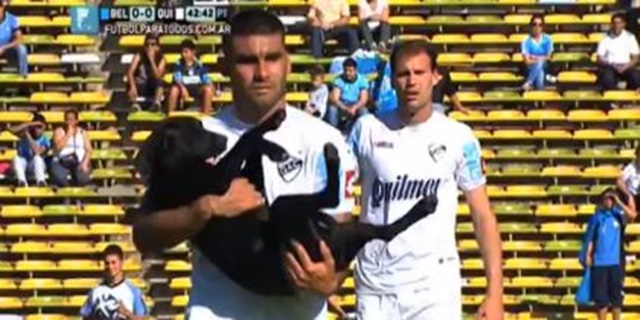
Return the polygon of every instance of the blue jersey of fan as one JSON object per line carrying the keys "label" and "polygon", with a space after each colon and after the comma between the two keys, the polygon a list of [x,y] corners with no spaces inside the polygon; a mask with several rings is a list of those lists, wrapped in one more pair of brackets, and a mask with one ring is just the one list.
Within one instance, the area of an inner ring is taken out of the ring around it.
{"label": "blue jersey of fan", "polygon": [[103,283],[90,291],[80,313],[81,317],[95,317],[99,319],[123,319],[124,317],[117,312],[120,304],[137,316],[146,316],[147,310],[143,297],[142,292],[136,287],[126,280],[114,285],[110,285]]}

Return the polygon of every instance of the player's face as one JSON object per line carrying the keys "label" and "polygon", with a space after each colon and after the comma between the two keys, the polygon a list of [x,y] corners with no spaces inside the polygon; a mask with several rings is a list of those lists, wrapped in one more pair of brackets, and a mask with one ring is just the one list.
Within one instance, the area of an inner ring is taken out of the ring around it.
{"label": "player's face", "polygon": [[393,82],[398,98],[400,108],[403,108],[410,113],[414,113],[420,110],[431,106],[432,94],[432,89],[438,80],[438,76],[431,66],[431,58],[425,53],[422,52],[417,54],[407,53],[397,57],[393,78]]}
{"label": "player's face", "polygon": [[114,279],[118,278],[122,273],[122,262],[119,256],[115,255],[109,255],[105,257],[105,270],[108,278],[113,280]]}
{"label": "player's face", "polygon": [[253,106],[265,112],[284,102],[286,90],[286,78],[290,70],[290,63],[288,54],[285,48],[280,33],[270,35],[259,35],[239,36],[233,37],[230,52],[230,61],[226,64],[233,91],[234,102]]}

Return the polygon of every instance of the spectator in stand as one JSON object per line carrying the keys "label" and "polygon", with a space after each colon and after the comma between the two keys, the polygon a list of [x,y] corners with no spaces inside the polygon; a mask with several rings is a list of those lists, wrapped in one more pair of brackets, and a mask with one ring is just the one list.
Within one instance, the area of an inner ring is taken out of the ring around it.
{"label": "spectator in stand", "polygon": [[78,112],[74,110],[69,110],[64,113],[65,125],[56,129],[53,136],[54,154],[50,166],[50,174],[52,182],[56,185],[61,187],[70,185],[68,177],[71,176],[71,185],[76,186],[84,186],[90,183],[90,172],[91,174],[90,162],[92,150],[91,143],[86,130],[79,125]]}
{"label": "spectator in stand", "polygon": [[[385,51],[389,45],[390,35],[391,31],[389,23],[389,8],[387,0],[359,0],[359,10],[360,31],[365,41],[366,50],[374,50]],[[376,33],[377,43],[374,40],[374,32]]]}
{"label": "spectator in stand", "polygon": [[306,112],[320,118],[324,118],[327,108],[327,104],[329,96],[329,91],[327,86],[325,83],[324,73],[324,69],[321,65],[317,65],[309,71],[310,76],[311,78],[312,88],[309,94],[309,99],[306,104],[305,109]]}
{"label": "spectator in stand", "polygon": [[162,51],[159,44],[159,40],[156,34],[148,33],[145,38],[143,50],[135,55],[127,73],[127,82],[129,87],[128,94],[131,105],[137,110],[141,109],[137,98],[142,97],[147,101],[151,101],[152,109],[155,111],[160,110],[163,93],[162,79],[165,72],[166,62]]}
{"label": "spectator in stand", "polygon": [[213,85],[207,70],[197,58],[195,43],[188,39],[181,42],[181,58],[175,66],[173,78],[173,84],[170,90],[168,106],[168,111],[171,112],[175,111],[179,102],[183,102],[191,97],[199,99],[202,104],[201,111],[206,114],[212,113],[212,101],[214,94]]}
{"label": "spectator in stand", "polygon": [[28,186],[26,174],[28,171],[33,173],[36,179],[36,186],[46,186],[45,177],[46,167],[44,157],[51,146],[51,142],[49,138],[43,134],[46,126],[46,119],[39,113],[35,113],[31,121],[17,126],[9,128],[10,132],[20,137],[17,150],[17,154],[13,161],[13,168],[19,186],[24,187]]}
{"label": "spectator in stand", "polygon": [[626,203],[627,201],[632,209],[637,210],[637,205],[640,200],[640,145],[635,150],[635,159],[630,163],[626,165],[621,173],[617,179],[617,187],[622,191],[623,195],[627,198]]}
{"label": "spectator in stand", "polygon": [[18,72],[20,75],[25,76],[28,74],[28,68],[27,51],[26,46],[23,45],[23,39],[18,20],[16,16],[6,11],[7,2],[3,0],[0,0],[0,56],[7,58],[11,64],[17,64]]}
{"label": "spectator in stand", "polygon": [[[352,58],[346,58],[343,63],[343,73],[333,81],[333,86],[330,97],[330,104],[327,109],[326,120],[333,126],[341,130],[346,129],[359,117],[367,113],[367,105],[369,97],[369,83],[364,75],[358,74],[356,61]],[[347,126],[341,126],[341,120],[345,115],[347,119]]]}
{"label": "spectator in stand", "polygon": [[466,114],[470,112],[470,110],[462,105],[461,101],[457,96],[457,90],[451,81],[449,72],[441,68],[436,68],[436,77],[437,81],[433,88],[432,94],[433,106],[434,111],[445,114],[449,111],[449,107],[444,104],[444,98],[445,96],[449,98],[450,102],[455,110],[460,111]]}
{"label": "spectator in stand", "polygon": [[553,42],[551,36],[544,32],[544,16],[536,14],[531,17],[530,24],[531,29],[529,34],[524,40],[521,45],[521,50],[527,70],[527,76],[522,89],[529,90],[533,89],[540,90],[544,89],[545,85],[545,81],[555,84],[556,78],[548,73],[549,61],[553,52]]}
{"label": "spectator in stand", "polygon": [[635,68],[639,57],[640,51],[637,39],[633,34],[625,30],[626,24],[624,14],[619,13],[613,15],[611,21],[611,28],[604,38],[598,45],[597,52],[599,67],[599,71],[598,80],[603,90],[613,90],[618,88],[618,80],[624,79],[627,85],[627,89],[635,90],[639,88],[640,84],[640,75]]}
{"label": "spectator in stand", "polygon": [[80,314],[84,319],[119,319],[134,320],[143,319],[148,313],[144,300],[142,292],[130,282],[126,280],[123,269],[124,252],[118,245],[111,244],[105,248],[103,255],[105,270],[105,277],[102,283],[90,291],[84,304],[81,309]]}
{"label": "spectator in stand", "polygon": [[312,28],[311,37],[311,50],[314,57],[320,59],[323,55],[323,45],[325,41],[331,38],[339,38],[342,42],[341,48],[347,48],[349,55],[357,50],[359,46],[357,31],[348,25],[350,15],[349,4],[347,0],[314,0],[307,15],[308,22]]}

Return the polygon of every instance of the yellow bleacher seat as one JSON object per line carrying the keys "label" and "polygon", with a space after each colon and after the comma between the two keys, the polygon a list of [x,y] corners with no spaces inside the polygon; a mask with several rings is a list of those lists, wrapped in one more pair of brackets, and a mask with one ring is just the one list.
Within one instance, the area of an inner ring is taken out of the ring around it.
{"label": "yellow bleacher seat", "polygon": [[5,231],[5,235],[10,236],[18,236],[22,237],[27,236],[37,236],[46,235],[47,231],[43,225],[37,224],[12,223],[6,226]]}
{"label": "yellow bleacher seat", "polygon": [[393,16],[389,17],[389,24],[394,25],[403,26],[420,25],[424,25],[425,23],[425,19],[421,16],[401,15],[397,15],[399,16]]}
{"label": "yellow bleacher seat", "polygon": [[528,91],[524,93],[523,98],[527,100],[540,101],[549,101],[561,99],[561,97],[559,93],[555,91],[550,91],[545,90],[541,91]]}
{"label": "yellow bleacher seat", "polygon": [[86,302],[87,296],[85,295],[75,295],[71,296],[68,296],[66,307],[71,307],[80,308]]}
{"label": "yellow bleacher seat", "polygon": [[581,270],[583,269],[579,262],[577,258],[556,258],[550,261],[549,268],[551,270],[564,270],[568,271],[575,270]]}
{"label": "yellow bleacher seat", "polygon": [[55,42],[56,44],[74,46],[90,46],[96,44],[96,38],[87,35],[67,34],[61,34],[56,37]]}
{"label": "yellow bleacher seat", "polygon": [[182,295],[180,296],[176,296],[171,299],[171,305],[172,307],[181,308],[185,307],[188,303],[189,299],[189,296],[187,295]]}
{"label": "yellow bleacher seat", "polygon": [[575,206],[566,204],[542,204],[537,206],[535,213],[538,216],[546,216],[567,217],[576,217],[577,213]]}
{"label": "yellow bleacher seat", "polygon": [[37,83],[42,82],[62,82],[66,79],[64,75],[60,73],[44,72],[39,72],[37,73],[31,73],[27,75],[26,80],[28,82],[33,82]]}
{"label": "yellow bleacher seat", "polygon": [[546,191],[544,186],[538,185],[508,185],[505,190],[505,195],[518,197],[522,196],[531,197],[539,197],[546,196]]}
{"label": "yellow bleacher seat", "polygon": [[532,133],[532,137],[538,139],[570,139],[572,138],[572,134],[566,130],[552,129],[545,129],[541,130],[534,130]]}
{"label": "yellow bleacher seat", "polygon": [[607,140],[613,138],[613,134],[611,131],[603,129],[584,129],[580,130],[576,130],[573,135],[573,138],[577,140]]}
{"label": "yellow bleacher seat", "polygon": [[469,42],[469,38],[464,34],[437,34],[435,35],[434,35],[431,41],[436,44],[452,44],[465,43]]}
{"label": "yellow bleacher seat", "polygon": [[473,34],[470,38],[470,42],[475,43],[483,43],[498,44],[505,43],[507,42],[507,38],[505,35],[501,34]]}
{"label": "yellow bleacher seat", "polygon": [[69,98],[67,94],[60,92],[36,92],[30,95],[30,102],[35,103],[69,103]]}
{"label": "yellow bleacher seat", "polygon": [[59,56],[55,54],[47,54],[39,53],[35,54],[33,53],[28,55],[27,60],[29,64],[36,65],[55,65],[60,64],[60,60],[61,61]]}
{"label": "yellow bleacher seat", "polygon": [[509,14],[505,16],[504,15],[503,21],[504,23],[511,24],[529,24],[529,23],[531,19],[532,15],[528,14]]}
{"label": "yellow bleacher seat", "polygon": [[604,92],[603,97],[604,100],[621,101],[633,101],[638,100],[640,96],[639,95],[636,91],[628,90],[612,90]]}
{"label": "yellow bleacher seat", "polygon": [[583,34],[579,33],[564,33],[558,32],[560,33],[554,33],[551,35],[552,41],[553,39],[554,44],[569,43],[584,43],[588,42],[588,41],[587,37]]}
{"label": "yellow bleacher seat", "polygon": [[15,297],[0,297],[0,310],[5,309],[19,309],[23,307],[22,300],[19,299],[21,298]]}
{"label": "yellow bleacher seat", "polygon": [[99,242],[95,244],[95,250],[99,252],[101,252],[105,250],[108,245],[112,244],[116,244],[121,247],[122,251],[126,253],[132,253],[137,251],[135,247],[131,241],[108,241],[106,242]]}
{"label": "yellow bleacher seat", "polygon": [[484,265],[482,259],[473,258],[471,259],[464,259],[462,262],[462,269],[465,270],[484,270]]}
{"label": "yellow bleacher seat", "polygon": [[563,83],[595,83],[597,76],[593,73],[582,71],[563,71],[558,74],[557,79],[558,77],[558,82]]}
{"label": "yellow bleacher seat", "polygon": [[528,36],[528,34],[519,33],[517,34],[511,34],[508,38],[508,42],[513,43],[522,43]]}
{"label": "yellow bleacher seat", "polygon": [[133,133],[132,138],[133,141],[140,142],[144,141],[151,135],[151,131],[137,131]]}
{"label": "yellow bleacher seat", "polygon": [[192,266],[189,262],[181,260],[170,260],[166,262],[165,266],[165,270],[168,271],[191,271]]}
{"label": "yellow bleacher seat", "polygon": [[561,177],[580,177],[582,173],[578,167],[574,166],[564,165],[559,165],[561,166],[545,167],[543,170],[541,176]]}
{"label": "yellow bleacher seat", "polygon": [[90,225],[89,230],[90,233],[96,235],[127,235],[131,234],[131,226],[121,224],[113,223],[94,223]]}
{"label": "yellow bleacher seat", "polygon": [[62,284],[59,279],[47,278],[34,278],[30,279],[23,279],[20,284],[19,287],[20,290],[50,290],[63,289]]}
{"label": "yellow bleacher seat", "polygon": [[72,223],[56,223],[54,224],[49,224],[47,230],[49,235],[56,236],[75,236],[73,237],[82,236],[89,236],[89,231],[85,225]]}
{"label": "yellow bleacher seat", "polygon": [[111,216],[121,216],[125,214],[123,207],[119,205],[97,204],[90,204],[83,206],[82,214],[85,215],[98,216],[102,215]]}
{"label": "yellow bleacher seat", "polygon": [[19,141],[18,137],[12,133],[8,131],[2,131],[0,134],[0,141],[9,142],[15,142]]}
{"label": "yellow bleacher seat", "polygon": [[602,166],[591,167],[585,168],[583,172],[583,177],[588,178],[617,178],[620,172],[620,168],[616,166],[606,165],[600,165]]}
{"label": "yellow bleacher seat", "polygon": [[179,278],[175,278],[171,279],[169,286],[170,289],[175,289],[173,290],[180,289],[190,289],[191,287],[191,279],[188,277],[181,277]]}
{"label": "yellow bleacher seat", "polygon": [[468,54],[464,53],[455,53],[447,52],[445,53],[439,54],[437,59],[438,63],[439,64],[443,65],[460,64],[471,64],[473,61],[472,57]]}
{"label": "yellow bleacher seat", "polygon": [[42,216],[42,212],[39,207],[35,206],[27,205],[6,205],[1,208],[0,215],[4,218],[31,218],[38,217]]}
{"label": "yellow bleacher seat", "polygon": [[476,240],[462,240],[458,242],[458,249],[461,251],[477,251],[479,248],[478,244]]}
{"label": "yellow bleacher seat", "polygon": [[522,129],[498,129],[500,130],[495,130],[492,135],[492,138],[497,139],[526,139],[531,137],[530,132],[527,131]]}
{"label": "yellow bleacher seat", "polygon": [[478,78],[476,74],[471,72],[450,72],[449,75],[451,79],[451,81],[456,82],[474,82],[478,80]]}
{"label": "yellow bleacher seat", "polygon": [[52,271],[56,270],[56,266],[55,262],[47,260],[27,260],[23,261],[17,261],[15,265],[15,271]]}
{"label": "yellow bleacher seat", "polygon": [[53,190],[51,188],[47,187],[18,187],[17,189],[16,187],[14,194],[18,197],[26,197],[24,198],[33,197],[47,197],[54,196],[55,194]]}
{"label": "yellow bleacher seat", "polygon": [[612,120],[640,120],[640,109],[613,109],[608,112],[608,118]]}
{"label": "yellow bleacher seat", "polygon": [[75,103],[92,104],[104,104],[110,101],[110,96],[106,92],[100,91],[96,91],[94,92],[72,92],[69,97],[69,102]]}
{"label": "yellow bleacher seat", "polygon": [[0,122],[16,122],[18,123],[31,121],[33,115],[31,112],[17,111],[4,111],[0,113]]}
{"label": "yellow bleacher seat", "polygon": [[547,268],[548,263],[545,259],[529,258],[509,258],[504,261],[504,270],[543,270]]}
{"label": "yellow bleacher seat", "polygon": [[50,253],[50,248],[47,242],[29,241],[25,241],[23,242],[18,242],[11,245],[10,251],[13,253],[19,253],[23,254],[28,253]]}
{"label": "yellow bleacher seat", "polygon": [[95,287],[100,284],[101,280],[97,278],[71,278],[69,279],[64,279],[62,282],[63,288],[68,290],[81,289],[91,289]]}
{"label": "yellow bleacher seat", "polygon": [[431,15],[433,16],[428,16],[426,20],[426,24],[433,25],[454,24],[463,24],[464,20],[462,16],[456,15]]}
{"label": "yellow bleacher seat", "polygon": [[57,253],[68,254],[80,254],[95,253],[96,251],[95,247],[91,242],[75,241],[56,241],[51,243],[51,249],[50,247],[51,252]]}
{"label": "yellow bleacher seat", "polygon": [[527,119],[534,120],[562,120],[567,119],[565,115],[562,111],[553,109],[534,109],[536,110],[531,110],[527,112]]}
{"label": "yellow bleacher seat", "polygon": [[[629,224],[628,224],[625,230],[626,234],[633,235],[640,235],[640,223],[631,223]],[[594,212],[593,210],[592,213]]]}
{"label": "yellow bleacher seat", "polygon": [[611,21],[611,16],[613,16],[609,13],[598,13],[592,14],[594,13],[590,14],[584,14],[582,17],[581,21],[584,23],[606,24],[609,24]]}
{"label": "yellow bleacher seat", "polygon": [[540,226],[540,233],[548,233],[552,234],[559,233],[582,233],[582,228],[578,224],[569,222],[550,222],[546,223],[542,223]]}
{"label": "yellow bleacher seat", "polygon": [[586,122],[593,122],[604,121],[607,119],[607,115],[601,110],[590,109],[592,110],[570,110],[567,116],[567,120],[571,121]]}
{"label": "yellow bleacher seat", "polygon": [[[4,279],[0,278],[0,290],[7,291],[14,290],[18,289],[17,288],[16,282],[12,279]],[[2,304],[2,300],[0,298],[0,305]],[[1,309],[3,307],[1,306],[0,306]]]}
{"label": "yellow bleacher seat", "polygon": [[33,314],[26,316],[25,320],[67,320],[66,316],[62,314]]}
{"label": "yellow bleacher seat", "polygon": [[58,261],[57,269],[61,271],[99,271],[104,270],[99,262],[95,260],[81,259],[67,259]]}
{"label": "yellow bleacher seat", "polygon": [[524,113],[518,110],[492,110],[494,111],[489,111],[486,116],[487,121],[508,121],[521,120],[525,119],[525,117]]}
{"label": "yellow bleacher seat", "polygon": [[544,16],[545,23],[550,24],[576,24],[580,22],[581,20],[579,16],[571,14],[548,14]]}
{"label": "yellow bleacher seat", "polygon": [[504,53],[494,53],[480,52],[473,55],[473,62],[476,63],[496,63],[507,62],[511,60],[510,56],[508,54]]}
{"label": "yellow bleacher seat", "polygon": [[482,72],[478,74],[477,79],[483,82],[498,81],[518,81],[522,80],[522,77],[514,74],[510,72]]}
{"label": "yellow bleacher seat", "polygon": [[542,251],[542,246],[540,242],[534,241],[503,241],[503,250],[506,251],[526,252],[524,251],[533,252],[538,252]]}
{"label": "yellow bleacher seat", "polygon": [[591,215],[595,213],[596,206],[593,204],[584,204],[578,206],[578,214],[583,215]]}
{"label": "yellow bleacher seat", "polygon": [[537,277],[526,276],[522,277],[513,277],[507,287],[516,288],[553,288],[553,281],[551,278],[543,277]]}
{"label": "yellow bleacher seat", "polygon": [[[487,280],[486,277],[473,277],[475,278],[470,278],[466,279],[466,283],[463,287],[476,288],[486,288],[487,284]],[[506,283],[507,279],[505,279]]]}

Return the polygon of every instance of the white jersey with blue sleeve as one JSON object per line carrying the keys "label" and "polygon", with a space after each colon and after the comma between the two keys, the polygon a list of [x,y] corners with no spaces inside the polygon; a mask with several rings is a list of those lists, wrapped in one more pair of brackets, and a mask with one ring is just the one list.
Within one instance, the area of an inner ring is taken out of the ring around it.
{"label": "white jersey with blue sleeve", "polygon": [[[285,120],[277,130],[266,133],[264,137],[285,149],[289,155],[284,162],[273,162],[264,155],[262,159],[265,197],[270,204],[282,195],[317,193],[326,187],[327,177],[323,149],[325,144],[331,142],[337,149],[341,160],[340,171],[340,201],[338,206],[324,211],[333,215],[353,212],[354,200],[350,194],[357,170],[356,161],[341,134],[334,128],[320,120],[292,107],[287,107]],[[288,297],[274,297],[257,295],[240,287],[231,280],[194,247],[193,266],[191,278],[193,284],[186,316],[187,320],[240,319],[263,320],[315,319],[322,320],[327,319],[326,297],[309,291],[301,291],[296,295]],[[243,133],[253,126],[242,122],[235,116],[235,107],[231,106],[224,109],[213,117],[203,120],[204,129],[223,135],[227,138],[227,151],[220,156],[222,157],[233,147]],[[256,272],[260,272],[260,266],[255,266]]]}
{"label": "white jersey with blue sleeve", "polygon": [[469,127],[434,111],[425,123],[408,126],[402,123],[394,110],[377,116],[369,115],[359,118],[349,138],[349,142],[359,161],[362,189],[362,206],[361,221],[379,225],[385,225],[395,222],[412,208],[425,195],[435,195],[438,200],[436,211],[418,222],[389,242],[378,240],[370,241],[358,254],[354,273],[357,293],[372,294],[397,293],[437,286],[434,281],[439,277],[438,271],[444,263],[460,269],[455,236],[455,229],[458,200],[458,189],[469,191],[485,185],[486,179],[483,170],[480,144]]}
{"label": "white jersey with blue sleeve", "polygon": [[81,317],[95,317],[99,319],[125,319],[118,312],[119,305],[123,304],[125,308],[137,316],[146,316],[148,313],[141,290],[129,282],[125,280],[113,285],[109,285],[105,282],[90,291],[85,302],[80,311]]}

